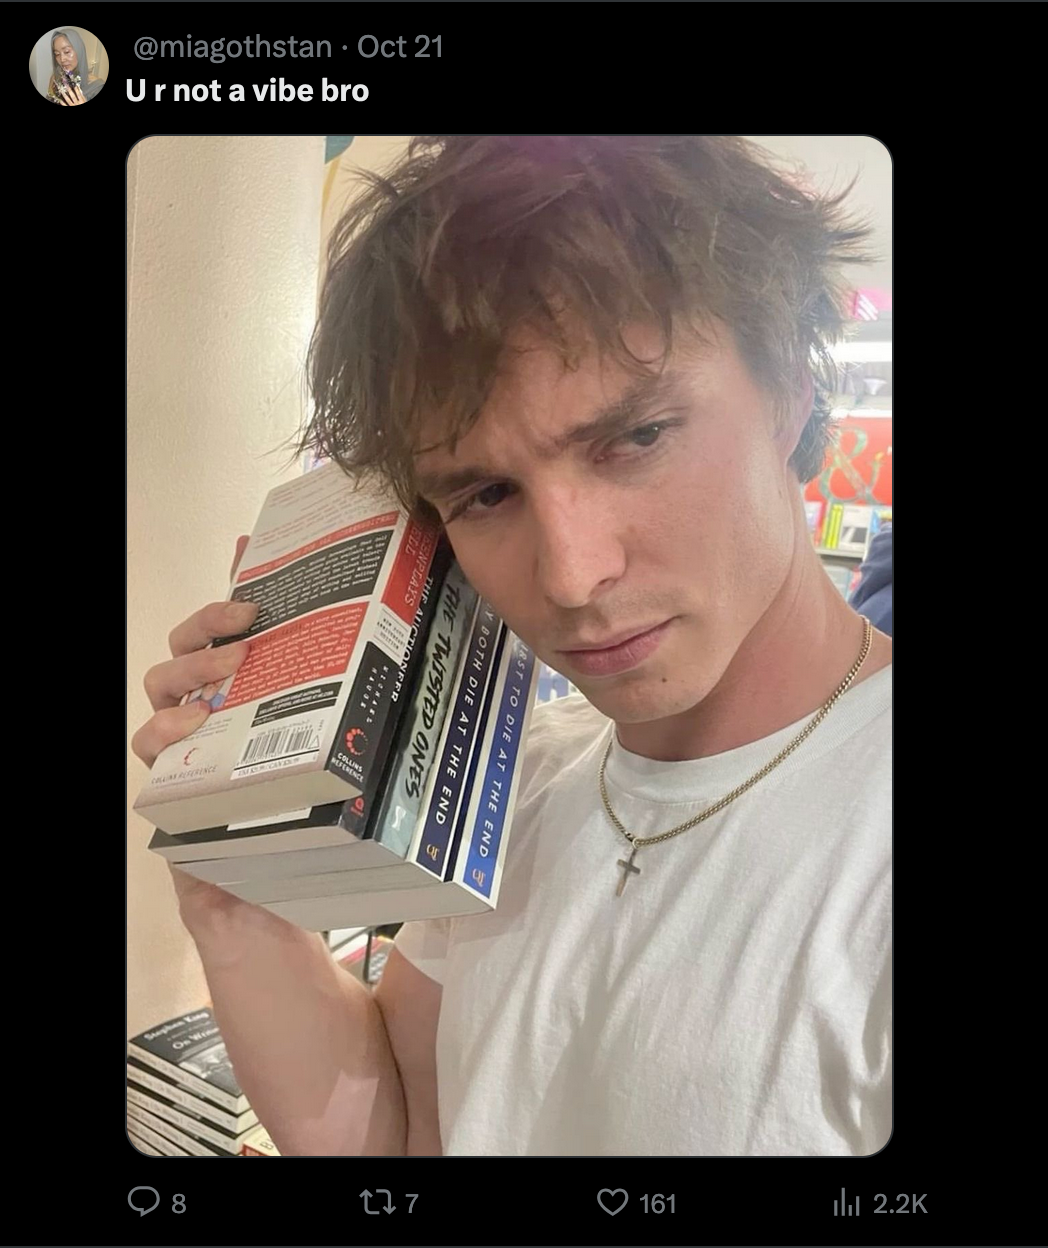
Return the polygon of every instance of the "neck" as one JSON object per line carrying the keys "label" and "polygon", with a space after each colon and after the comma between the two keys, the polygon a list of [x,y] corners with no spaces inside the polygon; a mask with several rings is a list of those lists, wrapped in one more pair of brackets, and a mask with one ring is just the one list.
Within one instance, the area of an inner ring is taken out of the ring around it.
{"label": "neck", "polygon": [[[778,594],[733,657],[724,674],[707,696],[688,710],[660,721],[617,725],[618,740],[626,750],[658,761],[680,761],[712,756],[757,741],[803,719],[820,709],[850,672],[863,646],[864,620],[850,607],[827,577],[805,534],[805,541],[795,549],[790,571]],[[891,639],[875,630],[868,655],[849,688],[854,687],[891,662]]]}

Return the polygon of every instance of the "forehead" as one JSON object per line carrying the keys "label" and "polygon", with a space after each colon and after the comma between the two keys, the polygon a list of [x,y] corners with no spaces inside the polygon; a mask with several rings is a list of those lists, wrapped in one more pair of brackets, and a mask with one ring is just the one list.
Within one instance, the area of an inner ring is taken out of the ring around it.
{"label": "forehead", "polygon": [[55,50],[64,50],[67,48],[71,48],[71,43],[64,37],[58,37],[54,42]]}
{"label": "forehead", "polygon": [[[516,331],[507,342],[497,375],[476,420],[461,437],[455,452],[457,458],[465,449],[506,442],[507,437],[537,454],[549,454],[557,441],[569,429],[614,405],[616,401],[637,389],[657,400],[662,398],[672,379],[679,385],[702,387],[734,355],[730,334],[711,326],[703,329],[703,341],[690,340],[686,349],[679,343],[665,360],[666,385],[658,385],[664,340],[656,328],[629,325],[623,332],[623,342],[639,363],[638,369],[628,368],[609,353],[600,353],[591,335],[578,335],[578,358],[567,364],[557,347],[537,331],[527,328]],[[421,421],[415,461],[418,468],[428,470],[451,454],[447,416],[433,411]],[[652,386],[642,385],[649,378]]]}

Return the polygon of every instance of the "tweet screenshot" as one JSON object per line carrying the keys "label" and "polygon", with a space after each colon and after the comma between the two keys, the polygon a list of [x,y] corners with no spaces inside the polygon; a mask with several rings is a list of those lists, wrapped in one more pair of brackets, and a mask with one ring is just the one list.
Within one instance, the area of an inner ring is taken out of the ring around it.
{"label": "tweet screenshot", "polygon": [[[642,55],[631,64],[644,113],[596,112],[581,101],[630,49],[629,23],[730,6],[259,4],[74,5],[75,25],[47,25],[48,6],[19,6],[31,71],[24,105],[41,150],[87,152],[96,187],[120,177],[121,210],[98,234],[125,252],[127,793],[123,944],[109,956],[113,1053],[94,1037],[91,1204],[57,1200],[47,1243],[143,1245],[890,1245],[1032,1243],[1022,1212],[1008,1213],[1004,1162],[966,1134],[954,1064],[937,1065],[924,897],[914,886],[913,823],[897,838],[893,796],[893,155],[891,139],[868,133],[775,133],[776,112],[743,112],[764,134],[691,133],[703,110],[684,106],[689,56],[660,33],[673,104],[655,108],[661,73]],[[204,1170],[202,1160],[252,1160],[235,1172]]]}

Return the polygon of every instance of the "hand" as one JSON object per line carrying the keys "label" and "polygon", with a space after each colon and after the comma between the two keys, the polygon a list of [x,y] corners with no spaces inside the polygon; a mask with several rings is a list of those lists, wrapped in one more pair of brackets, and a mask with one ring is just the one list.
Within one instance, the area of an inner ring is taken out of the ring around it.
{"label": "hand", "polygon": [[73,106],[84,103],[86,100],[79,86],[64,83],[57,86],[57,102],[62,105],[67,106]]}
{"label": "hand", "polygon": [[[189,735],[207,720],[211,708],[202,700],[180,705],[183,697],[210,683],[219,683],[237,671],[249,653],[250,642],[244,641],[211,649],[207,648],[212,640],[245,631],[258,612],[254,604],[240,604],[248,608],[239,618],[234,618],[230,603],[213,602],[177,625],[168,638],[172,659],[156,665],[145,674],[144,686],[155,714],[136,732],[131,744],[134,754],[150,768],[161,750]],[[225,891],[179,870],[172,864],[172,875],[185,920],[189,918],[187,907],[200,914],[215,910],[224,911],[249,905]],[[229,576],[231,581],[250,538],[240,536]]]}

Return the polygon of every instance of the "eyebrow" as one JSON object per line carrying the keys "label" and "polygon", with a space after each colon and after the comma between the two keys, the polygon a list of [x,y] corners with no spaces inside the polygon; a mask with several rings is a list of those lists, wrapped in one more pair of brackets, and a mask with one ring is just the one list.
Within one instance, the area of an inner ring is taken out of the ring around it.
{"label": "eyebrow", "polygon": [[[678,372],[668,372],[657,375],[640,378],[611,403],[599,409],[592,418],[554,439],[540,454],[545,459],[553,458],[571,446],[596,441],[624,431],[647,409],[669,398],[681,379]],[[418,491],[427,499],[435,500],[449,497],[483,480],[505,474],[479,465],[468,465],[445,471],[419,471],[416,478]]]}

